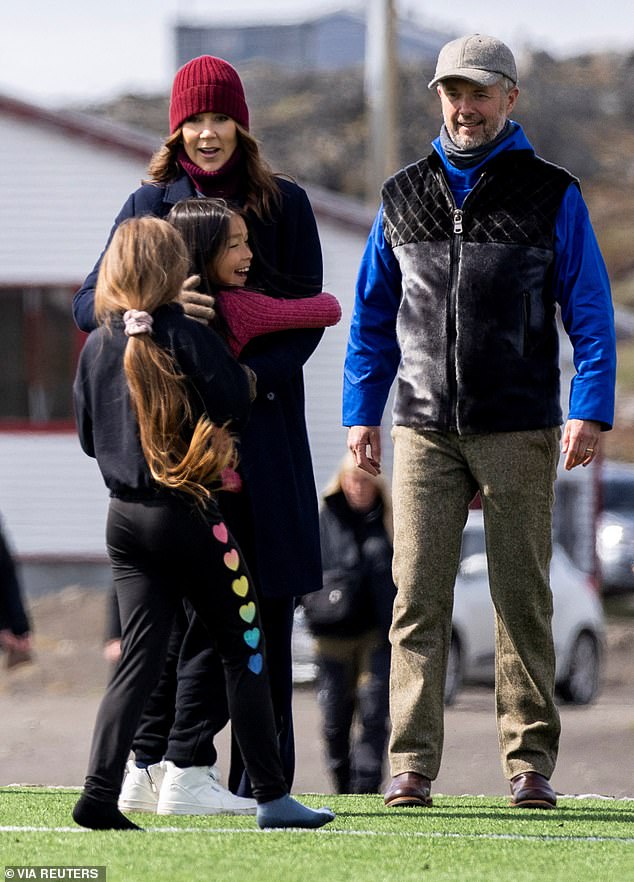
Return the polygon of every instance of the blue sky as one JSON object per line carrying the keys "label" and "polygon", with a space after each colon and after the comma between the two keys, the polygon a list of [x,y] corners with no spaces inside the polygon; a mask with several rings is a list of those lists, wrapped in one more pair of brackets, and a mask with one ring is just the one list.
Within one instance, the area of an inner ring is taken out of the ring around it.
{"label": "blue sky", "polygon": [[[168,89],[174,72],[170,28],[177,18],[204,21],[262,21],[294,19],[337,8],[363,8],[366,4],[343,0],[316,4],[314,0],[245,0],[225,4],[215,0],[105,0],[25,0],[20,4],[4,2],[0,15],[0,92],[49,105],[86,100],[98,100],[128,91],[149,92]],[[517,53],[526,46],[539,47],[559,56],[590,50],[611,48],[634,51],[634,4],[625,0],[605,0],[590,2],[579,0],[479,0],[454,0],[445,6],[413,0],[396,0],[397,9],[410,14],[422,23],[459,33],[474,32],[493,33],[508,42]],[[232,12],[218,11],[221,6]]]}

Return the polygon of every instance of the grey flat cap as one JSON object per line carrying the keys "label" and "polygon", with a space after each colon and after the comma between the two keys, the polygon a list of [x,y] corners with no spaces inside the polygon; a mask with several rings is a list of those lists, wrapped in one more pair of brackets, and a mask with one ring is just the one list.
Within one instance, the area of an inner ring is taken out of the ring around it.
{"label": "grey flat cap", "polygon": [[511,50],[502,41],[487,35],[473,34],[456,39],[446,44],[440,51],[434,77],[428,85],[431,90],[439,81],[450,78],[462,78],[485,86],[494,85],[503,75],[516,84],[518,79],[515,60]]}

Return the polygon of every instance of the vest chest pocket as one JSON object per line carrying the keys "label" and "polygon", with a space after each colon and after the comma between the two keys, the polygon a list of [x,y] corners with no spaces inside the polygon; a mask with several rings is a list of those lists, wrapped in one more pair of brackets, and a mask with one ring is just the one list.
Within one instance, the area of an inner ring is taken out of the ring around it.
{"label": "vest chest pocket", "polygon": [[522,355],[526,355],[529,349],[530,343],[529,335],[530,321],[530,294],[524,290],[523,295],[523,344]]}

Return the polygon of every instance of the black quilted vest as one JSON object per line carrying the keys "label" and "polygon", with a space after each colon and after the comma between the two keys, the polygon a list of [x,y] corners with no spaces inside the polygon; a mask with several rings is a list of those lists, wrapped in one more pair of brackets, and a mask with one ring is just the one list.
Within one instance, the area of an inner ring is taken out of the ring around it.
{"label": "black quilted vest", "polygon": [[435,153],[395,174],[383,187],[384,233],[402,271],[402,298],[397,319],[397,334],[401,352],[394,407],[394,423],[424,430],[454,431],[463,434],[548,428],[561,423],[558,339],[551,282],[556,215],[567,187],[575,180],[568,172],[534,156],[531,151],[506,151],[491,160],[461,208],[457,210],[439,158]]}

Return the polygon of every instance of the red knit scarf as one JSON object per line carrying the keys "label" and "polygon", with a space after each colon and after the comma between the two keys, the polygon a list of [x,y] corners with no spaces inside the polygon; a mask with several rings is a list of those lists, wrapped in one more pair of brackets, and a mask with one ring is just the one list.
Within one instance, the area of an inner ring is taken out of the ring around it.
{"label": "red knit scarf", "polygon": [[232,155],[222,167],[214,171],[207,171],[202,169],[189,158],[183,146],[180,148],[177,157],[178,162],[192,181],[197,191],[208,197],[224,198],[228,200],[241,202],[244,195],[245,170],[242,149],[238,145]]}

